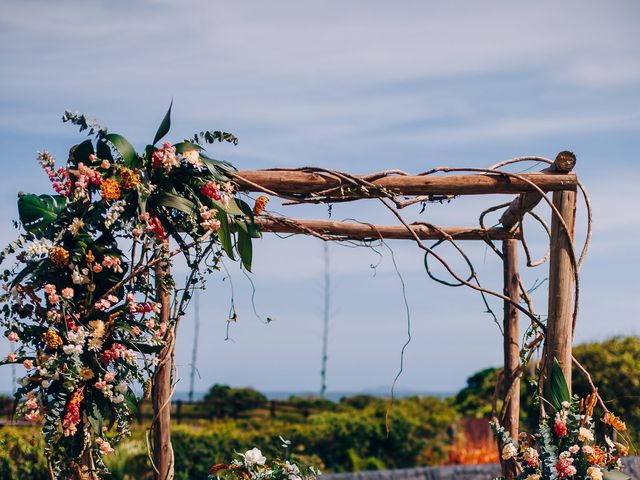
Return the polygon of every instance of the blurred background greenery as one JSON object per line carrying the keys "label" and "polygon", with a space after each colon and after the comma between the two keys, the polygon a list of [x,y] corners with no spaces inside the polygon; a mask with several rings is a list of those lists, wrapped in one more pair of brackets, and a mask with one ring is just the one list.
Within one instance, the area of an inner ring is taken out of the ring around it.
{"label": "blurred background greenery", "polygon": [[[201,402],[180,405],[181,423],[175,425],[172,437],[175,452],[176,480],[205,478],[212,465],[229,460],[233,454],[257,446],[268,456],[283,455],[280,435],[292,441],[291,455],[300,462],[313,464],[324,471],[335,472],[399,468],[456,463],[485,463],[497,461],[497,455],[488,427],[497,368],[488,368],[477,372],[468,379],[467,386],[450,398],[410,397],[396,400],[392,405],[385,399],[367,395],[356,395],[334,402],[318,398],[291,397],[287,402],[271,402],[265,395],[250,388],[236,388],[215,384]],[[617,337],[602,342],[577,345],[574,354],[590,372],[608,406],[627,422],[629,439],[636,445],[640,437],[640,337]],[[24,478],[35,480],[48,478],[41,437],[33,427],[0,426],[0,480]],[[136,427],[132,437],[118,446],[115,454],[107,458],[113,480],[152,479],[145,434],[149,421],[144,418]],[[533,388],[526,378],[522,386],[522,429],[529,429],[537,422],[536,409],[532,402]],[[580,372],[574,372],[574,393],[581,396],[589,392],[588,384]]]}

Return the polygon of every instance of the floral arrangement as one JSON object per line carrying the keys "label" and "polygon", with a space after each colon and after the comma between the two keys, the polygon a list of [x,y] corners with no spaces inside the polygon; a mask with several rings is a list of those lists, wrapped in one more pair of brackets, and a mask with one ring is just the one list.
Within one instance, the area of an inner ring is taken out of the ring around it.
{"label": "floral arrangement", "polygon": [[[13,348],[3,364],[21,364],[25,370],[16,393],[17,412],[30,422],[41,422],[52,471],[64,478],[88,462],[80,460],[89,454],[91,469],[98,472],[105,469],[101,456],[112,454],[115,443],[129,433],[129,420],[137,408],[136,384],[148,396],[158,353],[167,346],[167,336],[184,312],[194,289],[202,285],[205,274],[217,269],[221,257],[240,258],[245,269],[251,270],[251,240],[261,234],[253,221],[253,210],[235,195],[234,185],[226,175],[234,166],[207,156],[203,145],[219,142],[238,143],[233,135],[223,132],[203,132],[175,145],[167,141],[156,146],[170,130],[170,106],[152,142],[140,155],[123,136],[106,131],[83,115],[66,112],[62,119],[88,131],[90,138],[71,148],[66,164],[59,167],[50,152],[38,153],[38,160],[51,182],[56,195],[20,194],[18,199],[19,225],[25,231],[0,254],[0,262],[15,260],[2,274],[3,286],[1,323]],[[178,288],[168,269],[173,255],[182,254],[189,268],[183,288]],[[157,288],[174,295],[171,316],[161,316]],[[169,252],[169,239],[179,247]]]}
{"label": "floral arrangement", "polygon": [[[215,465],[210,469],[209,479],[226,480],[315,480],[321,472],[312,466],[300,468],[297,464],[289,462],[291,460],[274,459],[268,463],[267,459],[258,448],[254,448],[245,452],[244,454],[238,453],[239,459],[235,459],[227,464],[224,463]],[[284,447],[288,451],[290,444],[290,440],[285,440],[281,438]]]}
{"label": "floral arrangement", "polygon": [[[631,478],[623,473],[620,458],[628,454],[628,447],[605,435],[603,444],[597,444],[595,436],[595,421],[593,415],[598,399],[596,391],[582,399],[570,396],[566,381],[557,360],[552,369],[551,390],[552,402],[548,402],[554,409],[555,415],[552,419],[546,416],[542,417],[537,434],[529,435],[523,432],[515,439],[494,419],[491,425],[502,447],[501,457],[504,462],[516,462],[517,479],[526,480],[588,479],[593,480],[627,480]],[[606,411],[601,421],[604,426],[620,435],[626,428],[625,423],[611,412]]]}

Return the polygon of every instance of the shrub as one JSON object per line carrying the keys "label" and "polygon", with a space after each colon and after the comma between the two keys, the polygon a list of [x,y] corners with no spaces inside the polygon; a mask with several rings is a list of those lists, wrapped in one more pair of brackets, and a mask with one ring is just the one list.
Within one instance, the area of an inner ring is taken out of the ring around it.
{"label": "shrub", "polygon": [[0,480],[14,480],[18,479],[41,480],[48,480],[49,478],[46,459],[44,455],[44,444],[43,439],[35,429],[31,428],[14,428],[9,427],[0,429]]}

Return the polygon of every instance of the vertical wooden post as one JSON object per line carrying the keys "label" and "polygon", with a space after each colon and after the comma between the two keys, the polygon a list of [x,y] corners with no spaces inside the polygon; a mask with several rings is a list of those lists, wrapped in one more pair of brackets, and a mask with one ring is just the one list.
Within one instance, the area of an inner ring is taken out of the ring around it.
{"label": "vertical wooden post", "polygon": [[[159,321],[167,326],[166,345],[158,356],[159,362],[154,377],[152,393],[152,401],[155,421],[153,425],[153,458],[156,469],[156,480],[170,480],[174,479],[173,451],[171,441],[171,391],[172,369],[172,356],[174,345],[174,331],[170,324],[170,292],[164,282],[164,278],[169,269],[168,263],[158,265],[155,270],[156,289],[157,301],[161,304],[160,317]],[[168,242],[164,243],[164,253],[168,255]]]}
{"label": "vertical wooden post", "polygon": [[[569,229],[568,236],[556,215],[553,215],[551,226],[549,280],[548,318],[544,352],[545,378],[545,385],[548,385],[553,362],[556,358],[561,366],[570,390],[571,386],[574,291],[574,274],[569,253],[573,243],[576,211],[576,192],[570,191],[562,191],[553,193],[553,204],[557,208]],[[545,387],[545,394],[548,395],[548,391]]]}
{"label": "vertical wooden post", "polygon": [[[519,310],[511,303],[504,300],[504,316],[503,321],[504,343],[504,393],[505,403],[503,407],[502,425],[514,439],[518,437],[519,427],[520,397],[520,377],[518,370],[520,366],[519,325]],[[520,298],[518,260],[518,241],[511,239],[502,241],[504,282],[504,295],[517,304]],[[503,475],[508,479],[513,479],[516,475],[515,463],[511,461],[502,463]]]}

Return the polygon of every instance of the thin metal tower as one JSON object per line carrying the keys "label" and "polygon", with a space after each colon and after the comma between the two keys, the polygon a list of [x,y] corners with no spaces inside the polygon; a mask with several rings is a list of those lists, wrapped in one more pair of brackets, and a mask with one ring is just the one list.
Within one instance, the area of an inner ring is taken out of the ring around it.
{"label": "thin metal tower", "polygon": [[328,335],[329,327],[330,305],[330,263],[329,246],[328,242],[324,242],[324,259],[325,267],[324,290],[324,305],[323,328],[322,354],[321,367],[321,382],[320,397],[324,398],[326,391],[326,377],[328,353]]}
{"label": "thin metal tower", "polygon": [[189,402],[193,402],[194,389],[196,369],[197,357],[198,343],[200,323],[199,298],[199,291],[197,288],[194,293],[194,336],[192,352],[192,356],[190,378],[190,385],[188,397]]}

